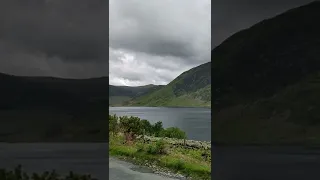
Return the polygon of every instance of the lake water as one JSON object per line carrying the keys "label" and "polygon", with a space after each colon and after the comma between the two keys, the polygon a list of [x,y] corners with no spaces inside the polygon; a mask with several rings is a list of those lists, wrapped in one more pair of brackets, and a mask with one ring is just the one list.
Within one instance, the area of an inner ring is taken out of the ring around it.
{"label": "lake water", "polygon": [[181,129],[187,133],[188,139],[196,140],[211,141],[211,109],[205,108],[177,108],[155,107],[109,107],[109,114],[115,114],[118,116],[135,116],[144,119],[148,120],[152,123],[156,123],[158,121],[162,121],[164,128],[171,127],[177,127]]}
{"label": "lake water", "polygon": [[60,174],[66,174],[70,171],[81,174],[90,174],[99,180],[104,180],[108,179],[108,166],[109,162],[108,157],[108,143],[16,143],[12,144],[8,143],[0,143],[0,168],[11,169],[11,170],[21,163],[23,170],[30,174],[34,172],[38,173],[42,173],[45,171],[51,171],[54,169]]}

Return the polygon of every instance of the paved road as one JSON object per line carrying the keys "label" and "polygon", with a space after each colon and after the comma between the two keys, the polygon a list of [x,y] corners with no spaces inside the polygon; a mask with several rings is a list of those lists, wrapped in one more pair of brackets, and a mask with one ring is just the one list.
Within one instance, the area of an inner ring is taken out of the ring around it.
{"label": "paved road", "polygon": [[112,180],[172,180],[174,179],[158,176],[160,175],[152,174],[152,172],[150,170],[146,169],[141,169],[134,165],[126,162],[120,161],[116,159],[112,158],[109,158],[109,179]]}
{"label": "paved road", "polygon": [[275,147],[271,148],[261,147],[214,147],[212,154],[213,158],[212,173],[215,180],[267,180],[282,180],[286,179],[295,180],[320,180],[320,149],[308,149],[296,147]]}
{"label": "paved road", "polygon": [[57,143],[44,144],[36,143],[28,143],[8,144],[0,143],[0,168],[13,168],[20,164],[23,166],[24,170],[30,173],[36,172],[41,173],[48,170],[56,169],[59,174],[66,174],[71,170],[77,173],[86,174],[90,174],[94,177],[100,180],[108,180],[108,175],[107,171],[108,165],[108,148],[107,144],[91,143],[67,143],[69,144]]}

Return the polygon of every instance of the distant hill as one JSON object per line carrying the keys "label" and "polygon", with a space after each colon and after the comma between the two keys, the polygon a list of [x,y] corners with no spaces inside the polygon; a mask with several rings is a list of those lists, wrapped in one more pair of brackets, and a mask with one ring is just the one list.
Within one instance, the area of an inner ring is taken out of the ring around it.
{"label": "distant hill", "polygon": [[158,89],[162,87],[161,85],[155,85],[149,84],[151,85],[139,86],[134,87],[126,86],[117,86],[109,85],[109,105],[114,106],[120,106],[124,105],[133,98],[135,98],[143,95],[149,92],[151,92]]}
{"label": "distant hill", "polygon": [[211,106],[211,62],[206,63],[191,69],[183,73],[167,85],[156,89],[150,90],[145,94],[132,99],[128,104],[132,106],[166,106],[189,107],[197,107],[201,106],[203,107],[207,107]]}
{"label": "distant hill", "polygon": [[108,112],[108,92],[109,88],[108,77],[78,80],[74,79],[65,79],[46,77],[22,77],[3,74],[0,74],[0,118],[1,122],[0,133],[0,141],[107,141],[105,139],[108,128],[106,120]]}
{"label": "distant hill", "polygon": [[212,91],[214,107],[213,112],[213,141],[218,143],[237,144],[320,144],[320,44],[320,2],[317,1],[288,11],[273,18],[265,20],[249,28],[235,34],[226,40],[212,51],[212,74],[213,82]]}

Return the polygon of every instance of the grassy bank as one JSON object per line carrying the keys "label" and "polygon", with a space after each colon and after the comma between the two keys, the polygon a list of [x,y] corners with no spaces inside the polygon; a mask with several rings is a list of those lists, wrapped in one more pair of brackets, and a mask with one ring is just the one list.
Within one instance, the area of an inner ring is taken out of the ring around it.
{"label": "grassy bank", "polygon": [[182,147],[177,147],[170,145],[167,141],[149,142],[145,142],[142,140],[137,140],[131,144],[125,143],[125,137],[121,134],[116,135],[110,135],[110,142],[109,155],[121,158],[127,158],[137,164],[150,166],[154,168],[157,167],[163,168],[170,171],[184,175],[192,179],[211,179],[211,155],[209,150],[199,149],[189,149]]}

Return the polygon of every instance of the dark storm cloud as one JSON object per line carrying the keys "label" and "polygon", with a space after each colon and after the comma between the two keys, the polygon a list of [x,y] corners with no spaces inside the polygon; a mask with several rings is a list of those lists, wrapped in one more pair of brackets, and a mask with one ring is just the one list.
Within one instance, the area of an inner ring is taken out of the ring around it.
{"label": "dark storm cloud", "polygon": [[218,45],[224,40],[233,34],[243,29],[248,28],[256,23],[265,19],[273,17],[286,11],[293,8],[312,2],[312,0],[255,0],[216,0],[212,2],[212,14],[213,12],[212,21],[212,48]]}
{"label": "dark storm cloud", "polygon": [[[7,57],[7,61],[1,58],[0,63],[10,63],[5,65],[1,65],[0,71],[4,71],[3,66],[10,67],[13,69],[5,69],[5,71],[10,71],[14,74],[21,74],[29,75],[28,68],[37,69],[38,75],[45,75],[78,76],[78,74],[84,74],[96,76],[101,75],[108,75],[108,55],[108,5],[106,1],[100,0],[28,0],[8,0],[0,2],[0,41],[2,45],[2,51],[0,57]],[[54,66],[62,65],[60,67],[46,67],[43,65]],[[28,56],[30,60],[23,59],[23,57]],[[103,70],[99,67],[107,67]],[[23,69],[26,64],[29,65],[24,69]],[[84,72],[87,70],[92,72]],[[97,66],[96,68],[91,66]]]}

